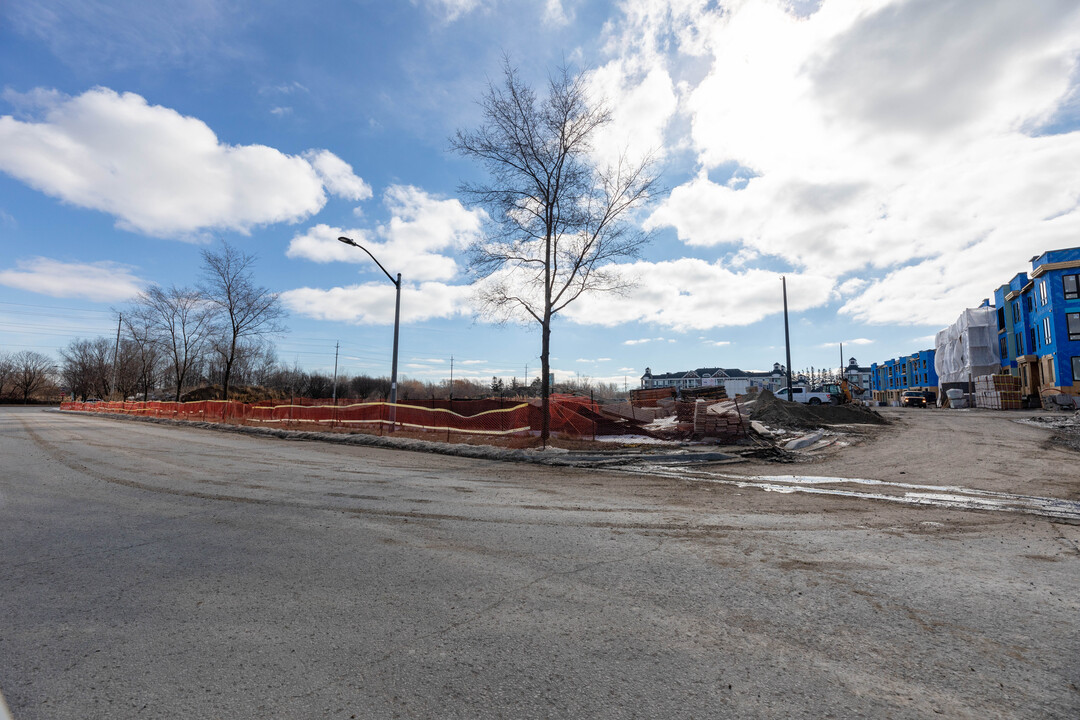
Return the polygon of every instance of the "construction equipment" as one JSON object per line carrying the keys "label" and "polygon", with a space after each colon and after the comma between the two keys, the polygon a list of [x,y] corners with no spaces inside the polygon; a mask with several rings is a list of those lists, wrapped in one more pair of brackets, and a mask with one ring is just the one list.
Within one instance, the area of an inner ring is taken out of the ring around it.
{"label": "construction equipment", "polygon": [[865,389],[860,386],[845,379],[837,383],[829,383],[822,386],[822,391],[828,393],[832,399],[832,404],[844,404],[857,403],[861,404],[862,401],[854,396],[853,392],[860,395],[864,393]]}

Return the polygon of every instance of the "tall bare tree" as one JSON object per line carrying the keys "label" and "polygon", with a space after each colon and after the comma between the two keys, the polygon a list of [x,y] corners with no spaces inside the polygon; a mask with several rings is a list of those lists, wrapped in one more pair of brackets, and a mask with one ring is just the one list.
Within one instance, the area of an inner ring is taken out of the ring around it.
{"label": "tall bare tree", "polygon": [[604,164],[593,155],[592,139],[611,121],[611,111],[604,103],[590,101],[585,76],[562,67],[550,77],[546,97],[539,98],[506,60],[501,84],[490,83],[481,101],[484,121],[476,130],[459,130],[450,142],[454,151],[481,162],[490,177],[484,184],[464,184],[461,189],[470,202],[488,211],[489,222],[484,238],[473,246],[471,265],[481,278],[478,288],[483,309],[500,320],[520,318],[541,325],[541,389],[543,416],[542,437],[546,442],[550,429],[550,340],[552,317],[586,292],[618,292],[627,289],[626,280],[608,266],[615,261],[636,257],[649,236],[628,222],[628,212],[648,201],[657,184],[650,156],[634,162],[625,155],[613,164]]}
{"label": "tall bare tree", "polygon": [[223,399],[228,400],[232,370],[245,341],[284,331],[281,319],[285,314],[276,294],[254,283],[252,272],[257,256],[243,253],[223,241],[218,252],[203,251],[203,281],[201,289],[206,299],[217,309],[219,333],[213,342],[213,348],[223,364]]}
{"label": "tall bare tree", "polygon": [[55,362],[48,356],[32,351],[23,351],[13,355],[11,359],[13,366],[13,375],[12,382],[15,394],[20,395],[23,402],[27,402],[33,395],[49,386]]}
{"label": "tall bare tree", "polygon": [[175,399],[179,403],[188,374],[199,365],[213,330],[211,307],[197,290],[172,286],[166,290],[155,284],[136,297],[134,313],[149,330],[155,342],[167,358],[166,362],[176,384]]}

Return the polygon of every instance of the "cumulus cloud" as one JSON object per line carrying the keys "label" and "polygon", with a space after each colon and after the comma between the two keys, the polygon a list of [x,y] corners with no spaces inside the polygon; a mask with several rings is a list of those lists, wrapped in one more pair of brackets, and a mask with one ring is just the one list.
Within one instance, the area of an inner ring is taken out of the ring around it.
{"label": "cumulus cloud", "polygon": [[0,270],[0,285],[16,288],[53,297],[72,298],[82,298],[95,302],[117,302],[129,300],[141,291],[145,283],[133,274],[131,266],[105,261],[88,263],[68,262],[41,257],[16,261],[15,269]]}
{"label": "cumulus cloud", "polygon": [[304,153],[304,157],[309,161],[322,180],[327,190],[333,194],[350,200],[357,201],[365,200],[372,197],[372,188],[364,181],[355,175],[351,166],[328,150],[311,150]]}
{"label": "cumulus cloud", "polygon": [[[285,306],[292,312],[312,318],[361,325],[394,323],[395,289],[391,283],[384,281],[328,289],[300,288],[283,292],[280,297]],[[457,286],[433,282],[427,282],[416,285],[403,283],[401,295],[401,323],[416,323],[438,318],[452,318],[469,312],[468,300],[471,292],[468,286]]]}
{"label": "cumulus cloud", "polygon": [[349,237],[367,248],[390,273],[400,272],[410,282],[429,280],[450,280],[459,274],[459,267],[452,254],[461,250],[480,236],[483,215],[481,211],[466,209],[457,199],[442,199],[413,186],[391,186],[384,194],[383,201],[392,216],[388,222],[372,230],[352,228],[346,229],[320,224],[293,238],[286,253],[288,257],[308,259],[317,262],[338,262],[371,263],[369,257],[362,251],[339,242],[337,238],[341,236]]}
{"label": "cumulus cloud", "polygon": [[[632,322],[647,322],[674,328],[703,330],[712,328],[749,325],[782,310],[781,275],[772,271],[753,269],[734,273],[720,263],[710,263],[699,259],[686,258],[678,260],[652,263],[640,262],[619,266],[619,270],[637,286],[625,296],[610,293],[582,296],[563,313],[576,323],[609,326]],[[828,300],[835,283],[830,277],[807,274],[787,274],[789,308],[794,311],[816,307]]]}
{"label": "cumulus cloud", "polygon": [[254,226],[282,222],[297,222],[319,211],[326,203],[325,185],[333,193],[355,200],[370,196],[370,189],[344,162],[327,151],[312,151],[311,161],[260,145],[231,145],[222,143],[204,122],[164,107],[150,104],[139,95],[99,87],[72,98],[44,91],[20,97],[38,101],[42,119],[23,121],[10,116],[0,117],[0,170],[49,195],[78,206],[113,214],[122,228],[159,237],[190,237],[210,228],[246,232]]}
{"label": "cumulus cloud", "polygon": [[[842,313],[867,323],[949,323],[963,307],[977,304],[1042,250],[1075,245],[1080,233],[1080,176],[1071,170],[1080,163],[1080,132],[1043,132],[1077,92],[1075,69],[1080,50],[1080,5],[1064,0],[1033,4],[999,0],[831,0],[798,6],[784,0],[728,3],[721,9],[699,0],[653,0],[625,4],[623,21],[611,25],[608,47],[622,64],[605,66],[613,75],[606,84],[617,87],[654,72],[672,77],[679,106],[668,127],[685,128],[699,172],[676,187],[648,219],[649,228],[672,228],[689,247],[725,246],[747,272],[780,259],[805,275],[841,281]],[[666,89],[652,91],[660,107],[670,103]],[[645,65],[624,62],[629,47]]]}

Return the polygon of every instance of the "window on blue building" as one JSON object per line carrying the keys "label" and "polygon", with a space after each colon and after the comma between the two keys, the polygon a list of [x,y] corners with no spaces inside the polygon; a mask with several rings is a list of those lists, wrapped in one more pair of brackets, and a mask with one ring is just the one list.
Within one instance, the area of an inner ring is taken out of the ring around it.
{"label": "window on blue building", "polygon": [[1029,315],[1033,312],[1033,303],[1031,295],[1025,295],[1023,299],[1024,299],[1024,303],[1025,309]]}
{"label": "window on blue building", "polygon": [[1065,300],[1075,300],[1080,299],[1080,275],[1064,275],[1062,278],[1063,282],[1064,296]]}
{"label": "window on blue building", "polygon": [[1047,305],[1048,301],[1047,294],[1047,285],[1046,281],[1041,281],[1039,284],[1039,290],[1040,304],[1043,306]]}
{"label": "window on blue building", "polygon": [[1080,356],[1075,356],[1071,357],[1073,385],[1075,386],[1080,384],[1080,361]]}
{"label": "window on blue building", "polygon": [[1007,359],[1008,355],[1007,350],[1007,340],[1006,336],[1002,335],[999,339],[999,351],[1001,359],[1003,360]]}
{"label": "window on blue building", "polygon": [[1019,324],[1020,320],[1020,305],[1019,301],[1014,301],[1012,304],[1013,316],[1013,320],[1014,324]]}
{"label": "window on blue building", "polygon": [[1050,345],[1052,343],[1051,330],[1051,324],[1050,317],[1045,317],[1043,321],[1044,340],[1046,345]]}
{"label": "window on blue building", "polygon": [[1014,338],[1016,349],[1016,353],[1018,357],[1024,355],[1024,350],[1022,342],[1022,335],[1019,331],[1014,334]]}
{"label": "window on blue building", "polygon": [[1029,341],[1030,349],[1033,353],[1038,347],[1037,340],[1037,334],[1035,328],[1031,327],[1033,328],[1029,328]]}
{"label": "window on blue building", "polygon": [[1066,315],[1067,323],[1067,328],[1068,336],[1070,341],[1080,341],[1080,313],[1069,313]]}

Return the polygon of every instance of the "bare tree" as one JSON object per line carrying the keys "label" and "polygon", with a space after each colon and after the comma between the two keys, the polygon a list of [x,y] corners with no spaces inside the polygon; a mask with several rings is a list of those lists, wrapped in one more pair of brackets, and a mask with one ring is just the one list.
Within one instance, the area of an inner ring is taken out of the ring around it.
{"label": "bare tree", "polygon": [[12,359],[7,353],[0,353],[0,398],[6,397],[9,393],[13,393],[13,387],[12,383],[14,375],[14,364]]}
{"label": "bare tree", "polygon": [[280,320],[285,314],[276,294],[254,283],[251,270],[257,258],[241,252],[223,241],[219,252],[202,251],[204,279],[201,289],[207,300],[215,307],[219,317],[219,336],[213,341],[213,348],[223,363],[223,399],[228,400],[232,370],[244,340],[284,331]]}
{"label": "bare tree", "polygon": [[161,372],[162,358],[161,345],[155,337],[153,325],[148,322],[148,314],[143,307],[141,312],[130,313],[122,318],[128,333],[131,353],[134,357],[137,370],[136,390],[141,389],[144,401],[148,400],[150,389],[155,389]]}
{"label": "bare tree", "polygon": [[32,351],[22,351],[12,356],[13,372],[12,383],[15,395],[20,395],[25,404],[32,396],[50,385],[54,362],[51,357]]}
{"label": "bare tree", "polygon": [[502,85],[490,84],[481,101],[484,121],[476,130],[459,130],[450,142],[454,151],[480,161],[490,176],[485,184],[463,184],[462,191],[471,203],[487,209],[489,221],[485,237],[473,246],[471,268],[480,275],[479,297],[484,311],[501,320],[522,319],[541,325],[541,388],[544,442],[549,437],[549,362],[552,317],[586,292],[619,292],[627,289],[627,281],[608,266],[615,261],[635,257],[649,236],[627,222],[628,212],[647,201],[657,185],[650,156],[634,163],[624,155],[616,164],[604,166],[592,155],[592,138],[612,120],[609,107],[589,100],[585,76],[562,67],[550,78],[546,98],[538,98],[507,60]]}
{"label": "bare tree", "polygon": [[137,297],[135,311],[140,323],[145,325],[154,341],[167,358],[166,362],[175,382],[175,399],[178,403],[189,375],[200,363],[213,329],[210,307],[197,290],[187,288],[151,286]]}
{"label": "bare tree", "polygon": [[110,395],[113,366],[114,343],[105,337],[98,337],[91,340],[77,338],[59,352],[62,360],[60,372],[63,382],[76,398],[85,399],[91,396],[106,398]]}

